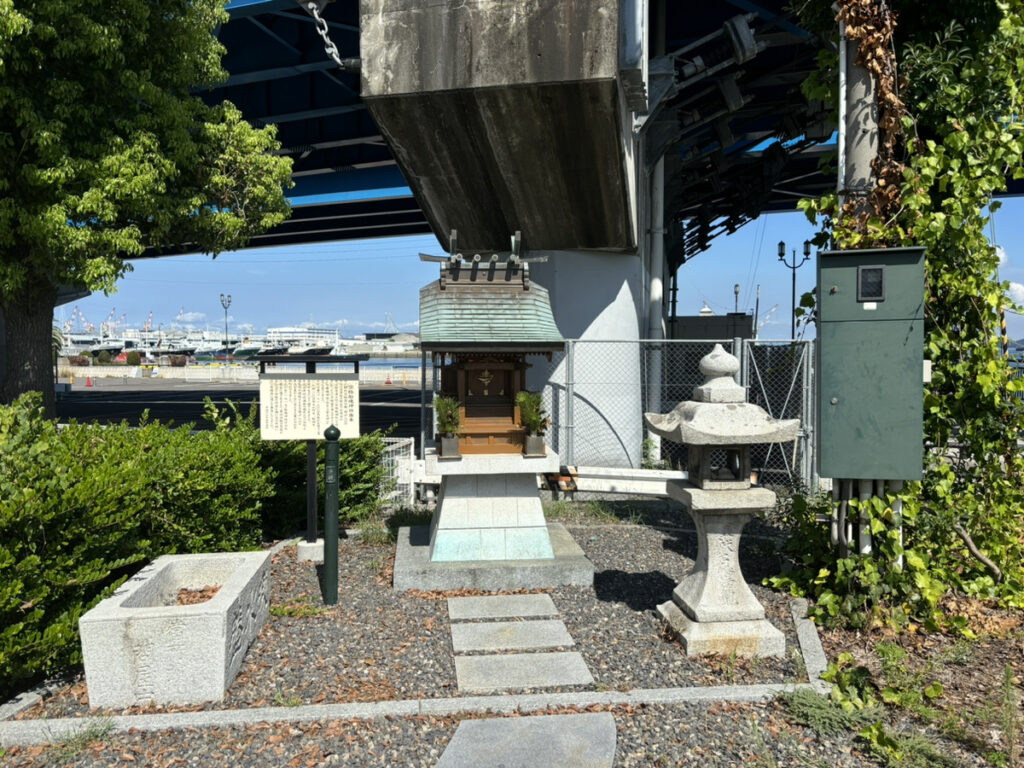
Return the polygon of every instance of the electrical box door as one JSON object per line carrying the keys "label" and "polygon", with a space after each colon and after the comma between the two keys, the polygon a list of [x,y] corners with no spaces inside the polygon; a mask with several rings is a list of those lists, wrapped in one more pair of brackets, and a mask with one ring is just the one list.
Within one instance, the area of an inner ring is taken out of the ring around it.
{"label": "electrical box door", "polygon": [[851,479],[920,480],[922,475],[923,451],[924,248],[821,252],[818,261],[817,416],[816,443],[819,474],[824,477]]}

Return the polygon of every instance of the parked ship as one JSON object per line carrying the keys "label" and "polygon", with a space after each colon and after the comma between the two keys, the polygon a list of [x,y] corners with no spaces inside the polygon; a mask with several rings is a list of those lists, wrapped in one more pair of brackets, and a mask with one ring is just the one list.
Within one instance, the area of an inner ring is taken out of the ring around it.
{"label": "parked ship", "polygon": [[266,342],[268,346],[278,348],[282,347],[286,349],[287,354],[322,355],[330,354],[332,349],[337,345],[340,339],[337,329],[315,328],[309,328],[297,326],[287,327],[267,328]]}

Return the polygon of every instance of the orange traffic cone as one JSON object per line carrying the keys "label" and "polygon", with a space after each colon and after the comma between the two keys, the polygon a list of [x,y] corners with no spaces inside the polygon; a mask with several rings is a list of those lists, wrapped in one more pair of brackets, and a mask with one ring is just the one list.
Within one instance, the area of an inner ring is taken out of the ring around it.
{"label": "orange traffic cone", "polygon": [[86,383],[86,387],[91,387],[93,386],[91,377],[87,377]]}
{"label": "orange traffic cone", "polygon": [[386,375],[386,378],[385,385],[391,385],[392,383],[390,374],[390,370]]}

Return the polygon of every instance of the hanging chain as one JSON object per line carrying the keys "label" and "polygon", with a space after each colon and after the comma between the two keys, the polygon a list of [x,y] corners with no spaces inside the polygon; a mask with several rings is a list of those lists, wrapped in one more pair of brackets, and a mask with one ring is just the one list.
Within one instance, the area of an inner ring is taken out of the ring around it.
{"label": "hanging chain", "polygon": [[325,50],[328,56],[342,69],[348,69],[347,65],[341,58],[337,47],[330,37],[326,20],[320,14],[320,4],[314,0],[310,0],[304,5],[313,18],[317,27],[317,31],[323,41]]}

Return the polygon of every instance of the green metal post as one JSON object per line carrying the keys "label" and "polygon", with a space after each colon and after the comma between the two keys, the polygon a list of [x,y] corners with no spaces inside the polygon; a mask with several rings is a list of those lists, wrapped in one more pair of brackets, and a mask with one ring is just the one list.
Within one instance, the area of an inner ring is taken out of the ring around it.
{"label": "green metal post", "polygon": [[337,605],[338,589],[338,527],[339,505],[338,483],[339,467],[339,444],[340,430],[332,424],[323,432],[326,440],[325,455],[324,561],[323,574],[324,581],[323,592],[324,604],[329,605]]}

